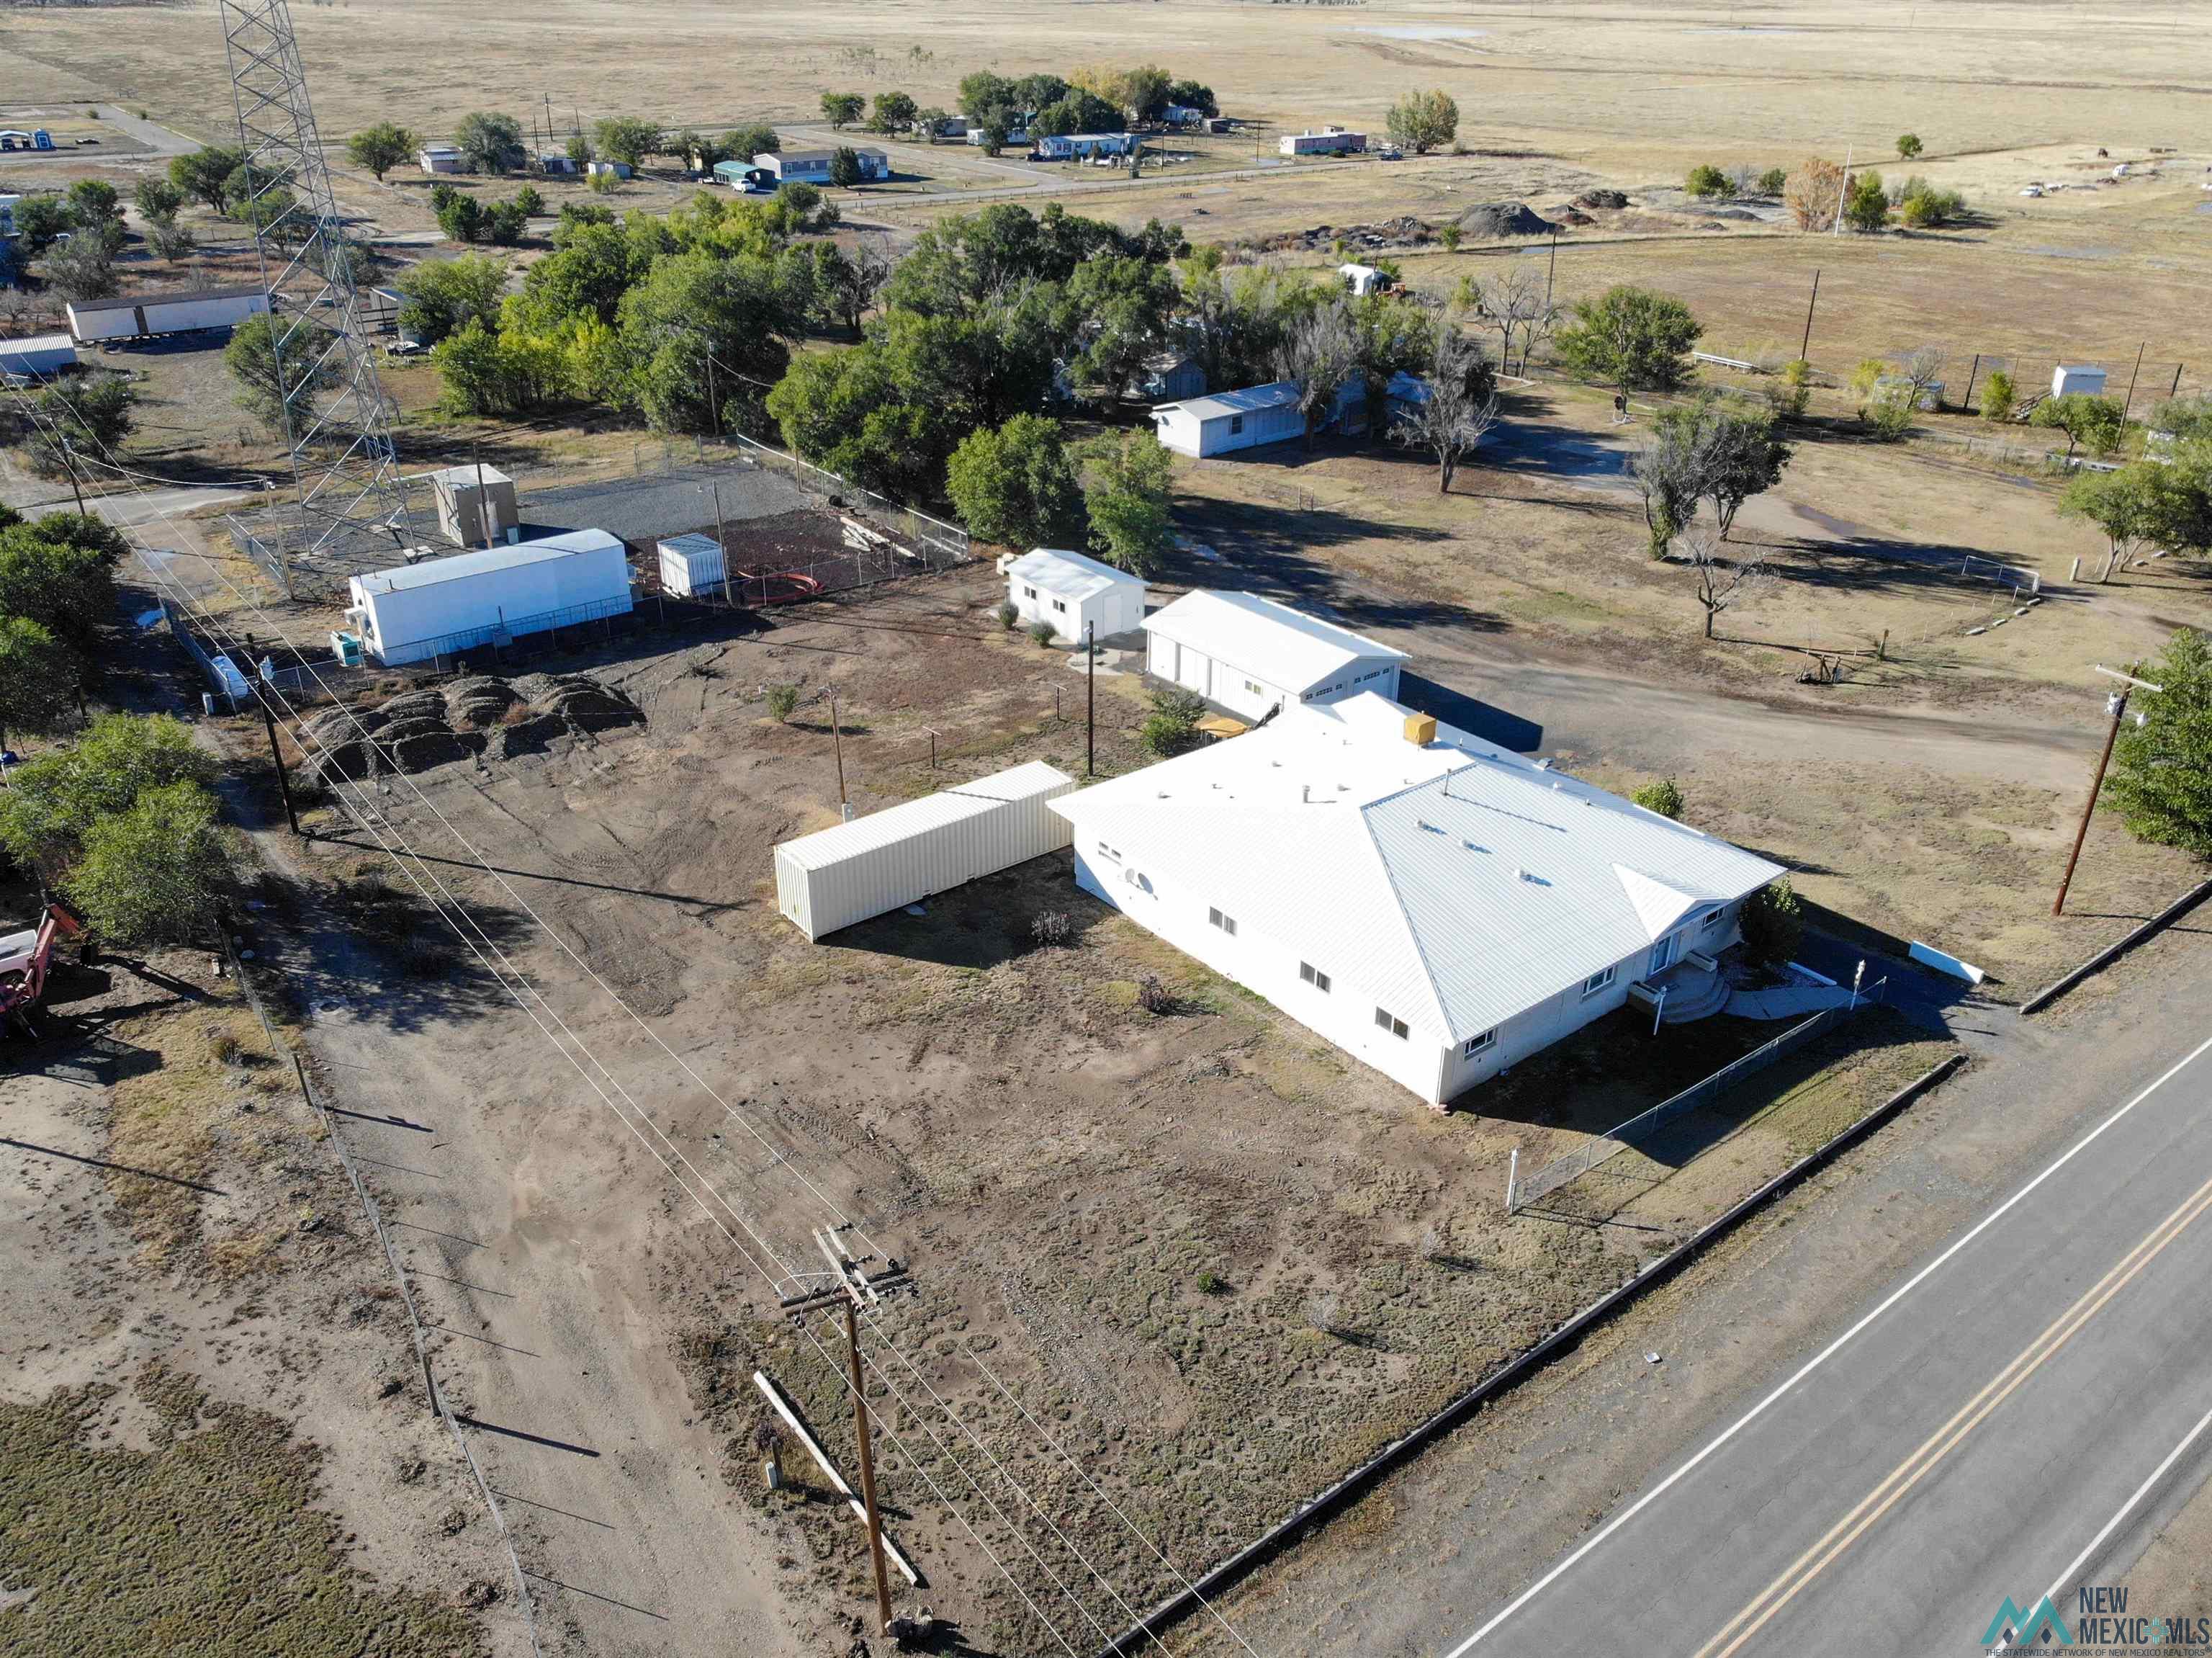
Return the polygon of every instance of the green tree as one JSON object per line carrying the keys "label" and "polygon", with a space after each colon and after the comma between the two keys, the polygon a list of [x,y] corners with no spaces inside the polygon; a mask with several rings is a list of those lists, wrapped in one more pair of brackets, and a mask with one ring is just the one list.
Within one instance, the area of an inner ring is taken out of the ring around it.
{"label": "green tree", "polygon": [[187,198],[198,202],[217,214],[226,213],[230,204],[230,185],[246,157],[241,149],[216,146],[172,158],[167,169],[169,180]]}
{"label": "green tree", "polygon": [[598,154],[587,136],[579,132],[571,135],[564,148],[564,152],[570,162],[580,171],[586,170]]}
{"label": "green tree", "polygon": [[1340,301],[1335,304],[1307,311],[1288,325],[1278,363],[1279,377],[1296,385],[1304,443],[1309,444],[1335,408],[1345,384],[1358,369],[1360,348],[1346,306]]}
{"label": "green tree", "polygon": [[1845,197],[1844,210],[1844,222],[1853,229],[1864,234],[1880,231],[1887,222],[1888,209],[1887,195],[1879,174],[1870,169],[1862,172],[1850,180]]}
{"label": "green tree", "polygon": [[1082,88],[1071,88],[1057,101],[1041,108],[1027,125],[1031,137],[1079,133],[1119,131],[1126,126],[1126,119],[1120,107]]}
{"label": "green tree", "polygon": [[822,113],[835,131],[860,120],[866,107],[866,97],[860,94],[824,92],[821,99]]}
{"label": "green tree", "polygon": [[1082,372],[1119,398],[1147,360],[1164,349],[1181,295],[1176,277],[1168,267],[1133,256],[1106,254],[1079,265],[1065,287],[1071,332],[1085,341],[1079,358]]}
{"label": "green tree", "polygon": [[904,131],[912,125],[917,113],[916,101],[902,91],[893,90],[876,94],[869,125],[874,132],[889,134]]}
{"label": "green tree", "polygon": [[[472,319],[489,327],[495,325],[508,270],[500,259],[483,254],[465,254],[453,258],[426,259],[406,270],[393,283],[403,300],[397,323],[404,336],[434,347]],[[567,253],[556,253],[532,270],[533,277],[544,266],[569,259]],[[570,265],[557,265],[557,274],[566,274]],[[541,278],[540,288],[550,287],[550,280]]]}
{"label": "green tree", "polygon": [[50,250],[38,265],[41,279],[64,299],[76,303],[112,296],[119,290],[113,264],[113,253],[107,241],[97,233],[80,233]]}
{"label": "green tree", "polygon": [[111,252],[119,251],[125,241],[123,210],[119,193],[114,186],[102,180],[88,179],[76,181],[70,187],[67,197],[72,220],[78,234],[95,235],[107,244]]}
{"label": "green tree", "polygon": [[1992,370],[1984,382],[1980,413],[1983,419],[1991,422],[2001,422],[2010,419],[2016,404],[2016,393],[2014,377],[2005,369]]}
{"label": "green tree", "polygon": [[804,332],[805,312],[795,313],[772,260],[755,256],[720,259],[697,252],[660,258],[617,306],[618,329],[624,351],[634,366],[634,398],[653,430],[706,432],[743,426],[756,421],[763,388],[779,381],[790,363],[787,340]]}
{"label": "green tree", "polygon": [[351,135],[347,143],[347,155],[354,164],[370,171],[380,184],[391,170],[411,160],[419,148],[417,137],[410,130],[389,121],[377,123]]}
{"label": "green tree", "polygon": [[1771,198],[1780,197],[1785,190],[1789,178],[1788,169],[1778,166],[1768,168],[1760,174],[1757,181],[1760,195]]}
{"label": "green tree", "polygon": [[781,137],[773,126],[764,123],[754,123],[734,129],[728,136],[726,142],[732,155],[750,161],[760,155],[781,154]]}
{"label": "green tree", "polygon": [[88,458],[111,457],[134,428],[137,393],[128,375],[101,369],[76,378],[69,387],[52,387],[40,392],[36,405],[41,418],[30,449],[35,466],[48,477],[66,476],[74,464],[64,448],[64,442]]}
{"label": "green tree", "polygon": [[1386,129],[1391,141],[1419,155],[1449,144],[1455,137],[1459,116],[1456,102],[1442,89],[1407,92],[1389,112]]}
{"label": "green tree", "polygon": [[2130,671],[2163,687],[2159,692],[2136,692],[2132,705],[2142,718],[2140,725],[2123,725],[2116,741],[2104,796],[2119,812],[2129,831],[2139,839],[2179,847],[2201,858],[2212,858],[2212,647],[2200,631],[2184,627],[2171,634],[2163,655],[2154,665],[2136,664]]}
{"label": "green tree", "polygon": [[1909,161],[1921,155],[1923,148],[1922,141],[1917,135],[1909,132],[1901,135],[1896,139],[1895,146],[1898,155],[1902,159]]}
{"label": "green tree", "polygon": [[1195,109],[1208,118],[1218,117],[1219,108],[1215,94],[1210,87],[1191,78],[1174,81],[1168,88],[1167,101],[1179,107]]}
{"label": "green tree", "polygon": [[442,234],[450,240],[471,245],[483,239],[491,228],[491,214],[476,197],[447,184],[434,186],[431,201]]}
{"label": "green tree", "polygon": [[1578,300],[1571,308],[1571,321],[1558,332],[1555,343],[1562,359],[1576,374],[1614,387],[1624,394],[1632,390],[1674,390],[1687,380],[1692,369],[1690,353],[1703,330],[1684,303],[1668,296],[1622,283],[1609,289],[1596,298]]}
{"label": "green tree", "polygon": [[94,820],[83,833],[82,853],[66,876],[65,888],[96,934],[118,944],[137,945],[193,942],[206,938],[215,928],[217,906],[230,885],[230,849],[213,793],[198,783],[181,782],[142,792],[125,811]]}
{"label": "green tree", "polygon": [[1908,180],[1899,192],[1897,206],[1901,222],[1914,229],[1937,228],[1957,222],[1966,212],[1965,199],[1957,191],[1939,190],[1917,177]]}
{"label": "green tree", "polygon": [[1419,375],[1428,369],[1435,339],[1435,325],[1431,312],[1417,300],[1395,293],[1372,293],[1350,300],[1344,308],[1352,342],[1352,375],[1358,379],[1363,397],[1368,442],[1377,442],[1386,436],[1388,423],[1388,387],[1400,372]]}
{"label": "green tree", "polygon": [[1160,759],[1170,759],[1194,748],[1201,739],[1197,723],[1207,715],[1206,704],[1195,693],[1178,686],[1162,686],[1152,692],[1152,708],[1139,728],[1139,746],[1147,753]]}
{"label": "green tree", "polygon": [[98,678],[101,631],[112,618],[117,602],[114,576],[126,545],[118,533],[98,518],[63,511],[0,531],[0,615],[33,623],[73,654],[82,666],[73,682],[88,687]]}
{"label": "green tree", "polygon": [[170,180],[160,175],[149,175],[139,180],[134,192],[134,203],[142,217],[152,221],[172,219],[185,204],[184,193]]}
{"label": "green tree", "polygon": [[1686,411],[1664,410],[1645,433],[1629,460],[1629,474],[1639,491],[1647,530],[1647,551],[1653,560],[1667,558],[1674,538],[1690,525],[1702,492],[1698,473],[1694,418]]}
{"label": "green tree", "polygon": [[43,625],[25,617],[0,613],[0,749],[4,749],[11,735],[51,735],[59,728],[75,706],[82,666],[77,655]]}
{"label": "green tree", "polygon": [[1036,414],[1019,414],[998,428],[975,430],[958,445],[947,463],[947,493],[969,532],[984,540],[1018,548],[1067,545],[1084,526],[1084,497],[1077,467],[1055,422]]}
{"label": "green tree", "polygon": [[2116,570],[2157,539],[2169,521],[2169,505],[2165,498],[2168,480],[2168,468],[2150,461],[2136,461],[2111,472],[2083,471],[2070,478],[2061,497],[2060,515],[2084,520],[2094,525],[2108,539],[2108,555],[2099,581],[2109,582]]}
{"label": "green tree", "polygon": [[464,117],[455,130],[453,141],[477,172],[501,176],[522,168],[527,160],[520,125],[514,117],[493,112],[474,112]]}
{"label": "green tree", "polygon": [[99,820],[125,813],[143,795],[185,782],[205,787],[215,777],[213,761],[192,741],[189,729],[173,718],[114,713],[99,716],[70,747],[38,757],[11,771],[9,787],[0,790],[0,844],[20,863],[36,868],[50,879],[60,878],[79,856],[88,832]]}
{"label": "green tree", "polygon": [[635,170],[643,166],[646,158],[663,150],[665,135],[659,124],[641,118],[615,117],[595,121],[592,133],[596,149],[601,156],[624,163]]}
{"label": "green tree", "polygon": [[2030,418],[2030,425],[2063,431],[2068,438],[2067,457],[2072,458],[2078,446],[2086,446],[2091,454],[2100,457],[2112,454],[2118,448],[2124,430],[2120,403],[2107,398],[2083,393],[2071,393],[2047,399],[2038,405]]}
{"label": "green tree", "polygon": [[1680,820],[1685,805],[1684,796],[1676,781],[1670,776],[1643,786],[1635,790],[1630,798],[1636,806],[1672,820]]}
{"label": "green tree", "polygon": [[223,353],[225,364],[238,384],[237,400],[274,433],[305,430],[312,423],[313,408],[318,394],[338,384],[342,372],[337,362],[319,353],[309,332],[287,341],[283,320],[266,313],[248,317],[235,327]]}
{"label": "green tree", "polygon": [[12,216],[22,253],[34,259],[46,253],[64,235],[72,233],[76,220],[67,196],[58,193],[40,192],[25,196],[15,204]]}
{"label": "green tree", "polygon": [[1717,167],[1708,164],[1699,164],[1690,170],[1686,181],[1686,192],[1692,198],[1700,198],[1727,196],[1731,193],[1731,186],[1726,174]]}
{"label": "green tree", "polygon": [[1152,431],[1127,431],[1097,439],[1084,449],[1083,487],[1093,551],[1103,560],[1134,575],[1149,577],[1158,570],[1173,539],[1171,506],[1174,473],[1171,457]]}
{"label": "green tree", "polygon": [[1795,893],[1790,877],[1784,875],[1746,899],[1740,915],[1745,952],[1757,966],[1778,966],[1793,959],[1801,945],[1805,924],[1802,903]]}
{"label": "green tree", "polygon": [[1778,436],[1773,412],[1746,399],[1732,398],[1707,402],[1698,417],[1697,481],[1700,496],[1712,503],[1721,539],[1726,540],[1742,503],[1776,486],[1791,458],[1790,448]]}
{"label": "green tree", "polygon": [[829,179],[832,186],[842,188],[856,187],[862,181],[863,173],[860,159],[856,149],[849,146],[839,146],[833,153],[830,164]]}

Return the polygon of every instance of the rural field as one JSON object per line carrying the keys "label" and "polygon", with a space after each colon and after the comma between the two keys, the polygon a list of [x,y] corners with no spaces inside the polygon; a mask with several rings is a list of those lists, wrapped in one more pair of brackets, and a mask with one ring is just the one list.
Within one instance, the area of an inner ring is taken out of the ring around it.
{"label": "rural field", "polygon": [[[466,249],[441,237],[430,180],[404,167],[382,185],[343,156],[344,135],[386,119],[430,137],[475,109],[563,135],[615,114],[675,128],[775,124],[788,147],[845,143],[823,120],[827,90],[953,106],[963,76],[1141,59],[1204,80],[1246,130],[1183,142],[1134,180],[1112,170],[870,138],[893,178],[834,192],[839,246],[909,249],[930,225],[993,201],[1180,228],[1193,244],[1324,278],[1346,258],[1387,257],[1438,300],[1504,273],[1563,304],[1632,282],[1683,300],[1702,326],[1697,383],[1759,397],[1802,350],[1814,368],[1781,483],[1745,506],[1729,538],[1765,575],[1712,620],[1681,561],[1653,559],[1628,457],[1672,399],[1578,384],[1540,352],[1447,493],[1419,455],[1338,437],[1177,461],[1155,605],[1200,587],[1267,593],[1405,650],[1407,701],[1619,791],[1679,784],[1684,820],[1787,866],[1810,918],[1871,980],[1923,942],[1986,971],[1950,1008],[1962,1039],[1907,1009],[1878,1007],[1552,1194],[1509,1212],[1509,1168],[1526,1175],[1745,1053],[1776,1028],[1743,1018],[1665,1028],[1618,1014],[1434,1113],[1256,997],[1090,899],[1058,854],[808,944],[777,911],[769,850],[856,814],[1033,759],[1082,775],[1094,693],[1097,771],[1139,766],[1151,687],[1119,653],[1094,680],[994,613],[1007,590],[980,538],[973,560],[831,602],[641,609],[633,631],[470,667],[507,675],[518,736],[352,790],[302,783],[307,836],[283,828],[258,719],[201,719],[184,657],[155,630],[118,644],[131,706],[183,708],[231,769],[225,799],[248,833],[238,942],[280,1034],[273,1041],[204,949],[78,971],[51,1007],[51,1039],[1,1059],[0,1651],[38,1606],[60,1634],[27,1652],[147,1649],[100,1624],[100,1608],[186,1643],[179,1582],[282,1580],[284,1651],[352,1651],[344,1631],[373,1622],[391,1654],[866,1654],[868,1557],[844,1496],[770,1405],[760,1374],[857,1484],[841,1323],[777,1301],[823,1262],[811,1227],[905,1267],[910,1291],[872,1308],[860,1327],[890,1535],[963,1645],[981,1654],[1092,1653],[1150,1606],[1942,1061],[2204,877],[2199,859],[2132,838],[2115,813],[2091,822],[2067,915],[2051,913],[2104,735],[2099,667],[2156,656],[2177,629],[2212,625],[2205,565],[2143,558],[2095,580],[2107,553],[2094,527],[2060,515],[2063,436],[1983,420],[1967,394],[2003,368],[2034,393],[2061,362],[2101,365],[2136,416],[2176,391],[2212,390],[2212,177],[2202,56],[2212,0],[2147,10],[1776,0],[1754,7],[337,0],[294,10],[340,206],[388,279]],[[166,162],[144,124],[224,143],[233,136],[222,39],[204,3],[0,6],[0,127],[50,124],[70,153],[0,162],[0,192],[105,180],[126,195]],[[222,629],[315,649],[345,620],[339,584],[283,599],[230,544],[260,479],[289,485],[286,442],[242,407],[219,350],[146,349],[100,360],[130,374],[136,483],[222,489],[138,519],[170,576]],[[652,493],[654,535],[711,528],[759,470],[584,407],[526,419],[454,413],[426,359],[380,362],[404,472],[482,461],[511,473],[527,520]],[[1806,235],[1776,208],[1721,210],[1685,194],[1691,167],[1793,168],[1808,155],[1956,189],[1971,210],[1942,230]],[[1275,139],[1326,122],[1379,131],[1414,88],[1457,100],[1448,151],[1290,162]],[[371,1225],[328,1143],[336,1124],[389,1224],[438,1383],[513,1536],[514,1570],[469,1467],[428,1405],[416,1355]],[[1899,443],[1871,442],[1849,381],[1866,360],[1942,352],[1945,402]],[[200,245],[170,268],[135,252],[126,284],[252,281],[250,235],[189,207]],[[838,515],[813,504],[773,526],[732,509],[749,567],[836,547]],[[540,180],[547,215],[568,204],[674,211],[697,187],[667,168],[605,195]],[[2201,1584],[2204,1497],[2155,1558],[2161,1582]],[[70,486],[0,452],[0,498],[67,504]],[[0,332],[55,326],[51,295],[10,300]],[[1395,1534],[1392,1500],[1353,1511],[1355,1545]],[[1560,228],[1495,235],[1493,210],[1522,205]],[[1086,437],[1142,421],[1141,410],[1070,418]],[[548,253],[549,218],[514,251],[518,271]],[[836,332],[797,343],[799,359],[842,348]]]}

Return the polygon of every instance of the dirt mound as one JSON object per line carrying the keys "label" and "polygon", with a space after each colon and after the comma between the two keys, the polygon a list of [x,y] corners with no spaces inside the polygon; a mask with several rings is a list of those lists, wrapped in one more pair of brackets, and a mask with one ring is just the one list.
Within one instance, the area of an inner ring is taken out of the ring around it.
{"label": "dirt mound", "polygon": [[516,683],[516,690],[526,698],[532,709],[590,730],[642,721],[642,716],[626,695],[583,674],[526,676]]}
{"label": "dirt mound", "polygon": [[1536,214],[1523,203],[1480,204],[1463,211],[1457,221],[1462,234],[1483,239],[1546,235],[1559,227]]}
{"label": "dirt mound", "polygon": [[457,728],[481,728],[499,724],[520,699],[514,687],[503,680],[486,674],[459,679],[444,688],[444,704],[449,722]]}
{"label": "dirt mound", "polygon": [[1585,192],[1573,198],[1573,206],[1583,209],[1615,210],[1626,208],[1630,204],[1628,197],[1621,191],[1607,188],[1597,188]]}
{"label": "dirt mound", "polygon": [[1558,223],[1567,226],[1586,226],[1596,222],[1590,215],[1571,205],[1558,210]]}
{"label": "dirt mound", "polygon": [[1316,253],[1334,251],[1340,242],[1346,253],[1389,248],[1425,246],[1435,241],[1435,230],[1425,222],[1410,214],[1377,222],[1342,227],[1322,224],[1301,231],[1282,233],[1262,238],[1249,245],[1261,252]]}
{"label": "dirt mound", "polygon": [[477,756],[491,761],[543,752],[562,735],[643,722],[643,716],[627,695],[584,674],[530,674],[511,682],[498,676],[477,674],[461,677],[443,686],[408,692],[373,708],[325,710],[306,722],[301,735],[309,771],[325,783],[360,780],[380,771],[416,772]]}

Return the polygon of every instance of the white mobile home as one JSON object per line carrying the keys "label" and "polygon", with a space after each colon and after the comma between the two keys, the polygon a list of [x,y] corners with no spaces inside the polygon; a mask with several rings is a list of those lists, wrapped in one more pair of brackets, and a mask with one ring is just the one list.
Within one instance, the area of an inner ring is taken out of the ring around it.
{"label": "white mobile home", "polygon": [[1068,795],[1052,807],[1073,828],[1078,884],[1205,965],[1264,997],[1325,1039],[1437,1106],[1624,1003],[1635,984],[1650,990],[1685,973],[1711,984],[1709,961],[1737,937],[1741,901],[1784,873],[1777,865],[1370,694],[1331,707],[1294,710],[1267,728]]}
{"label": "white mobile home", "polygon": [[724,548],[713,536],[695,532],[664,539],[656,544],[662,591],[678,597],[722,597],[726,590],[726,561]]}
{"label": "white mobile home", "polygon": [[1264,718],[1271,710],[1333,702],[1369,692],[1395,698],[1406,653],[1255,594],[1200,589],[1187,594],[1145,619],[1147,672],[1160,680],[1181,686],[1247,719]]}
{"label": "white mobile home", "polygon": [[76,366],[78,361],[75,342],[68,333],[60,332],[0,340],[0,375],[41,379]]}
{"label": "white mobile home", "polygon": [[1364,152],[1367,145],[1366,135],[1352,132],[1337,126],[1328,126],[1319,132],[1309,131],[1282,137],[1279,141],[1279,154],[1287,156],[1340,155]]}
{"label": "white mobile home", "polygon": [[1200,458],[1300,437],[1304,433],[1304,418],[1298,408],[1299,392],[1296,383],[1285,381],[1251,388],[1213,394],[1159,405],[1152,411],[1158,439],[1164,447],[1186,455]]}
{"label": "white mobile home", "polygon": [[[966,142],[971,145],[981,147],[987,143],[986,122],[972,115],[967,118]],[[1018,125],[1006,130],[1005,144],[1016,147],[1026,145],[1030,140],[1030,136],[1025,127]]]}
{"label": "white mobile home", "polygon": [[1008,598],[1025,626],[1048,622],[1060,642],[1077,645],[1088,636],[1101,641],[1139,628],[1144,619],[1146,585],[1143,579],[1077,552],[1037,548],[1008,566]]}
{"label": "white mobile home", "polygon": [[231,329],[250,316],[270,310],[268,293],[256,286],[185,292],[133,295],[67,305],[66,311],[71,335],[81,344],[167,337],[206,331]]}
{"label": "white mobile home", "polygon": [[1076,787],[1071,777],[1042,762],[1033,762],[781,844],[774,850],[779,910],[811,940],[1069,845],[1069,828],[1047,805]]}
{"label": "white mobile home", "polygon": [[1046,135],[1036,141],[1036,154],[1046,160],[1088,159],[1097,156],[1115,156],[1128,155],[1139,141],[1134,135],[1126,132]]}
{"label": "white mobile home", "polygon": [[[835,150],[827,149],[756,154],[752,159],[754,167],[767,171],[776,184],[803,182],[821,186],[829,184]],[[887,153],[872,147],[855,149],[863,181],[883,180],[890,175]]]}
{"label": "white mobile home", "polygon": [[602,530],[585,530],[515,546],[452,555],[350,578],[349,622],[373,657],[392,667],[506,642],[512,638],[629,613],[633,602],[626,552],[623,543]]}

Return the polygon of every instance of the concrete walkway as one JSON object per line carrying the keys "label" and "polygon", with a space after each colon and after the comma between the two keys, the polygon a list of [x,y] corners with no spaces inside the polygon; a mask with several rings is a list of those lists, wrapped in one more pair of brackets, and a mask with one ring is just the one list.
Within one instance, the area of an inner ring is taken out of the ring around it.
{"label": "concrete walkway", "polygon": [[1731,1015],[1753,1020],[1771,1021],[1800,1018],[1825,1009],[1844,1005],[1850,1000],[1851,991],[1840,986],[1792,985],[1755,991],[1735,991],[1729,998],[1725,1010]]}

